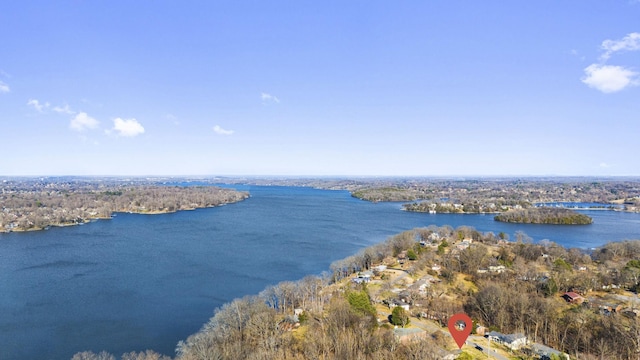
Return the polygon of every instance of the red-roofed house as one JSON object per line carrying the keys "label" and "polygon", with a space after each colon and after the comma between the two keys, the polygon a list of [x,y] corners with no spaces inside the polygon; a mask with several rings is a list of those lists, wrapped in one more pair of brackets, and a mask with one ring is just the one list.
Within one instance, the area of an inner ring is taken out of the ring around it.
{"label": "red-roofed house", "polygon": [[580,295],[574,292],[567,292],[562,295],[562,296],[566,301],[570,303],[581,304],[585,299]]}

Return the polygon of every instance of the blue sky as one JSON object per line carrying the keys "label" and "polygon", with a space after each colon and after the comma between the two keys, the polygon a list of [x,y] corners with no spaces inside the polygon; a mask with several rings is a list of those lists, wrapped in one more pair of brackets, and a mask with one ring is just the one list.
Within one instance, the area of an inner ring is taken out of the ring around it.
{"label": "blue sky", "polygon": [[640,0],[573,1],[274,1],[22,1],[0,2],[0,175],[333,175],[358,176],[535,175],[640,175]]}

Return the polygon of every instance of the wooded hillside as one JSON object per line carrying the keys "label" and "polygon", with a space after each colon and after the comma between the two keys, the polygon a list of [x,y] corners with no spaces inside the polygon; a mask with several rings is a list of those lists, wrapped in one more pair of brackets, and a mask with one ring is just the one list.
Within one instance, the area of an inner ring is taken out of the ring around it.
{"label": "wooded hillside", "polygon": [[37,181],[6,181],[0,184],[0,232],[11,231],[37,230],[52,226],[59,226],[79,224],[94,219],[110,218],[114,212],[153,213],[163,213],[216,206],[240,201],[248,197],[249,193],[211,186],[162,186],[151,183],[134,183],[120,184],[112,182],[105,183],[100,181],[66,182],[57,181],[53,182]]}

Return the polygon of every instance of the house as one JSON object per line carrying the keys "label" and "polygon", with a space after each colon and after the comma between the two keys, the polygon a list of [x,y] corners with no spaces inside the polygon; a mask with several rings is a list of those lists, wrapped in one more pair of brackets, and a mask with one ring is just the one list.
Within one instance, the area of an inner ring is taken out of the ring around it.
{"label": "house", "polygon": [[589,303],[592,310],[597,308],[599,313],[603,315],[610,315],[613,313],[621,313],[623,309],[623,304],[608,303],[598,299],[589,299]]}
{"label": "house", "polygon": [[357,277],[353,278],[352,281],[357,284],[367,283],[371,281],[371,278],[373,274],[368,272],[364,272],[366,273],[359,273]]}
{"label": "house", "polygon": [[405,311],[409,311],[410,307],[410,305],[409,304],[399,300],[396,299],[389,302],[389,308],[391,309],[396,307],[400,307],[404,309]]}
{"label": "house", "polygon": [[411,292],[405,289],[399,292],[397,298],[399,300],[403,303],[412,304],[412,296]]}
{"label": "house", "polygon": [[531,347],[532,352],[540,357],[541,360],[549,360],[555,355],[558,359],[569,360],[569,355],[560,351],[541,344],[534,343]]}
{"label": "house", "polygon": [[464,250],[468,248],[472,243],[472,240],[470,239],[465,239],[456,245],[456,248],[459,250]]}
{"label": "house", "polygon": [[512,350],[519,350],[523,346],[525,346],[528,342],[527,338],[524,334],[520,333],[512,334],[504,334],[492,331],[484,335],[490,340],[504,345]]}
{"label": "house", "polygon": [[409,288],[416,290],[421,293],[424,294],[431,285],[431,282],[426,280],[427,279],[420,279],[412,284]]}
{"label": "house", "polygon": [[407,258],[407,250],[400,252],[397,257],[399,263],[402,264],[404,263]]}
{"label": "house", "polygon": [[371,278],[375,275],[374,274],[372,270],[367,270],[365,271],[360,273],[361,276]]}
{"label": "house", "polygon": [[387,268],[387,266],[385,265],[380,265],[373,267],[373,271],[375,272],[379,272],[380,273],[386,270]]}
{"label": "house", "polygon": [[423,294],[427,292],[427,289],[431,287],[431,285],[437,283],[441,282],[441,280],[436,278],[430,275],[426,275],[416,281],[408,287],[413,291],[416,291]]}
{"label": "house", "polygon": [[582,296],[574,292],[567,292],[562,295],[562,296],[567,302],[572,303],[578,304],[582,304],[585,300]]}
{"label": "house", "polygon": [[480,325],[476,327],[475,332],[476,334],[480,336],[484,336],[487,332],[488,329],[485,327]]}
{"label": "house", "polygon": [[428,337],[427,331],[417,328],[394,328],[393,332],[397,340],[402,343],[407,343],[413,340],[419,339],[423,339]]}
{"label": "house", "polygon": [[602,288],[604,290],[618,289],[622,286],[618,284],[611,284],[609,285],[603,285]]}
{"label": "house", "polygon": [[497,266],[489,266],[489,268],[488,270],[493,273],[503,273],[506,269],[507,268],[503,265],[499,265]]}
{"label": "house", "polygon": [[457,350],[451,353],[443,349],[438,349],[436,350],[438,358],[444,360],[455,360],[460,355],[461,351]]}

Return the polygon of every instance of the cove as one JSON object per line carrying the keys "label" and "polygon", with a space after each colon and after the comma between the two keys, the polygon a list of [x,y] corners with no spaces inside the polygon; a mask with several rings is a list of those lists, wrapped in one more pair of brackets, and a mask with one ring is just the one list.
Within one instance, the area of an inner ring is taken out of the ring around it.
{"label": "cove", "polygon": [[472,226],[481,231],[506,232],[513,239],[516,231],[523,231],[536,241],[548,239],[567,247],[593,248],[610,241],[640,238],[640,214],[605,211],[583,211],[594,219],[594,224],[583,226],[512,224],[495,222],[492,215],[427,214],[401,211],[401,203],[368,203],[351,197],[348,192],[296,187],[230,186],[251,192],[251,198],[239,203],[213,208],[159,215],[118,214],[111,220],[97,221],[84,225],[37,232],[0,234],[0,359],[69,359],[74,353],[85,350],[106,351],[118,355],[124,352],[150,349],[173,356],[176,343],[197,331],[213,314],[214,309],[235,298],[260,292],[265,286],[285,280],[293,280],[328,270],[330,263],[404,230],[431,225]]}

